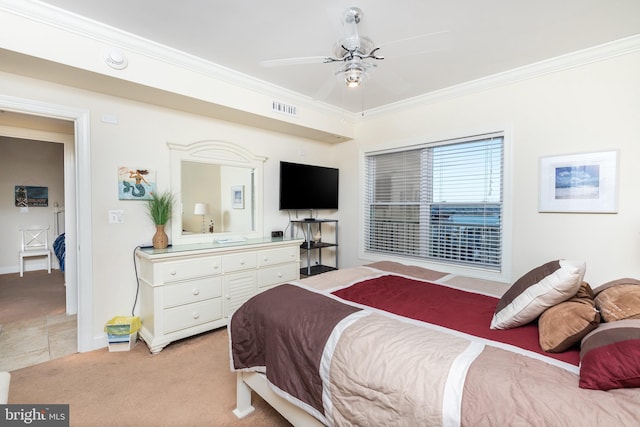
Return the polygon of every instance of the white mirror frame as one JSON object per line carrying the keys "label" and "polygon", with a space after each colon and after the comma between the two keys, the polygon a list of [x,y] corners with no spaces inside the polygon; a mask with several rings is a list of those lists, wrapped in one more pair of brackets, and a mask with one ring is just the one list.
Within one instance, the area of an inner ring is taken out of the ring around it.
{"label": "white mirror frame", "polygon": [[[263,177],[264,163],[268,157],[258,156],[241,147],[229,142],[212,140],[205,140],[183,145],[167,142],[171,156],[171,190],[175,198],[174,211],[171,222],[171,230],[172,244],[179,244],[210,243],[216,240],[232,237],[253,238],[263,237],[264,222],[263,211],[263,200],[264,196]],[[254,168],[255,190],[254,198],[255,202],[255,230],[239,233],[189,234],[182,234],[182,213],[183,209],[182,196],[182,161],[207,163],[212,164],[250,168]]]}

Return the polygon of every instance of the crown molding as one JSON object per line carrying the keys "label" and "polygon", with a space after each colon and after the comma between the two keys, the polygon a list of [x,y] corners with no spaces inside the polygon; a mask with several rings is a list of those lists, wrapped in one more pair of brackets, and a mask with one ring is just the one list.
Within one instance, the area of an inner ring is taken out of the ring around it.
{"label": "crown molding", "polygon": [[431,104],[516,82],[530,79],[635,52],[640,51],[640,34],[513,69],[418,96],[359,113],[353,113],[258,79],[186,53],[64,10],[36,0],[0,0],[0,9],[62,30],[128,51],[149,57],[159,61],[273,97],[287,99],[330,114],[338,114],[351,123],[409,108]]}
{"label": "crown molding", "polygon": [[318,110],[332,114],[345,115],[345,110],[319,101],[312,98],[239,72],[153,41],[107,25],[98,21],[93,20],[36,0],[0,0],[0,10],[74,34],[130,52],[145,56],[161,62],[210,77],[234,85],[279,99],[283,98],[300,104],[304,104]]}
{"label": "crown molding", "polygon": [[364,119],[390,113],[395,113],[403,109],[432,104],[485,90],[558,72],[623,55],[640,51],[640,34],[632,36],[542,61],[453,86],[374,109],[364,111]]}

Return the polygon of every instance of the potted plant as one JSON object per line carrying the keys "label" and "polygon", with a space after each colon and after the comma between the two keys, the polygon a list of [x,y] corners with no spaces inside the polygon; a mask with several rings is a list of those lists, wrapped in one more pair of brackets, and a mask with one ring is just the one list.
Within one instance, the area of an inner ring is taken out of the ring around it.
{"label": "potted plant", "polygon": [[164,229],[167,222],[171,219],[174,200],[174,196],[170,192],[166,191],[160,194],[153,192],[151,194],[151,198],[147,202],[148,213],[156,227],[156,232],[154,235],[152,240],[154,248],[163,249],[168,246],[168,237]]}

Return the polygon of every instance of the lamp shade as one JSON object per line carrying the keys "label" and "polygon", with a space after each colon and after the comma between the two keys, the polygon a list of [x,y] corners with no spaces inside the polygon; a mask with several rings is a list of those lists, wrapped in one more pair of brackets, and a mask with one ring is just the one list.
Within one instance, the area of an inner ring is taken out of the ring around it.
{"label": "lamp shade", "polygon": [[194,215],[205,215],[207,212],[207,207],[205,203],[195,203],[194,210]]}

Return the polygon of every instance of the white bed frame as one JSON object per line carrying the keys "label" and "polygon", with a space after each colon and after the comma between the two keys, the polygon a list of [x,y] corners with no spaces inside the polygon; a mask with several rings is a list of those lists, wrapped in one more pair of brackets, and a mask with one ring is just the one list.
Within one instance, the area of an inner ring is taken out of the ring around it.
{"label": "white bed frame", "polygon": [[315,427],[320,427],[325,426],[314,417],[275,393],[269,386],[265,375],[257,372],[237,372],[236,408],[232,412],[239,418],[243,418],[252,413],[256,409],[252,406],[251,399],[252,390],[260,396],[294,426]]}
{"label": "white bed frame", "polygon": [[65,231],[65,207],[55,207],[53,215],[54,215],[54,240],[63,232]]}

